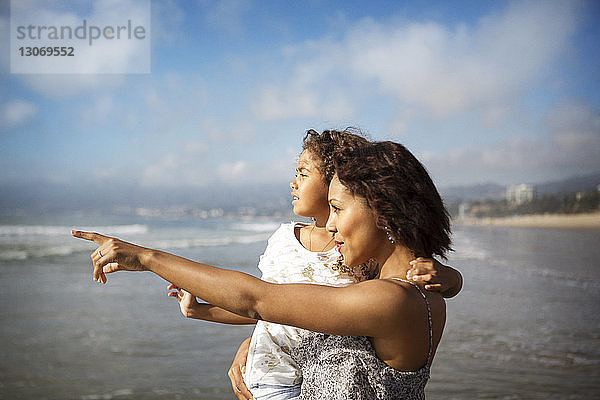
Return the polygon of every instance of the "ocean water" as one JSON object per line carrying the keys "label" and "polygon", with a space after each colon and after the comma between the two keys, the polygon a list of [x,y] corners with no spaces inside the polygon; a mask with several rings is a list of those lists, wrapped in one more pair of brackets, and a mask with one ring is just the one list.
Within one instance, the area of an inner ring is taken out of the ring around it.
{"label": "ocean water", "polygon": [[[226,373],[238,344],[252,333],[252,327],[233,327],[183,318],[175,300],[166,296],[166,281],[149,273],[122,273],[110,276],[107,286],[92,282],[89,255],[94,245],[70,237],[70,228],[92,229],[210,264],[233,268],[257,275],[256,263],[268,239],[281,220],[240,221],[234,220],[174,220],[116,216],[54,215],[34,218],[16,217],[0,219],[0,338],[3,348],[0,360],[0,399],[234,399]],[[600,230],[562,230],[496,227],[457,227],[454,231],[454,251],[448,262],[462,272],[466,284],[461,294],[448,302],[448,321],[427,388],[427,399],[587,399],[600,397]]]}

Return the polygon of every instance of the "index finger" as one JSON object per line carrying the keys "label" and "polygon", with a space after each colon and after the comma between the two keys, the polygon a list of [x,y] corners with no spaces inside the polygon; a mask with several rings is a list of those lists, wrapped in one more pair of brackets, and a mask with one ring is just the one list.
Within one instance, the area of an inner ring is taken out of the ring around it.
{"label": "index finger", "polygon": [[87,240],[96,242],[96,243],[101,245],[106,241],[107,237],[98,233],[92,232],[79,231],[77,230],[72,230],[71,233],[73,237],[75,237]]}
{"label": "index finger", "polygon": [[426,290],[434,292],[441,292],[442,290],[442,284],[428,284],[424,285],[424,287]]}

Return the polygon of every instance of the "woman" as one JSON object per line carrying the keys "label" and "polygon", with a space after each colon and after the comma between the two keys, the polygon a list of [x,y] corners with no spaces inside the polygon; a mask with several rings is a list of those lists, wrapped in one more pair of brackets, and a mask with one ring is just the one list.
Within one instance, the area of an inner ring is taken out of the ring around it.
{"label": "woman", "polygon": [[[374,258],[378,263],[375,279],[340,288],[311,284],[272,284],[236,271],[225,270],[198,263],[163,252],[145,248],[95,233],[73,232],[74,237],[92,240],[101,245],[92,254],[95,280],[103,274],[121,270],[152,271],[170,282],[211,303],[242,316],[298,327],[331,335],[364,336],[347,343],[335,336],[321,336],[312,341],[315,350],[323,349],[316,358],[307,356],[308,343],[298,351],[298,359],[303,365],[302,398],[373,398],[422,398],[430,364],[442,334],[445,318],[445,304],[441,294],[421,291],[416,285],[403,280],[413,259],[420,256],[444,255],[450,249],[449,218],[438,193],[422,165],[401,145],[389,142],[365,145],[353,150],[342,149],[335,154],[336,174],[329,188],[330,216],[327,225],[346,264],[351,268]],[[373,356],[365,363],[356,357],[353,348],[362,348],[361,354]],[[340,363],[349,368],[338,375],[330,373]]]}
{"label": "woman", "polygon": [[327,226],[335,235],[336,243],[347,264],[353,265],[368,255],[374,255],[380,265],[378,279],[364,283],[362,287],[373,286],[363,304],[355,304],[357,312],[366,320],[356,321],[364,336],[332,336],[314,333],[304,338],[296,353],[296,360],[301,365],[304,378],[302,389],[302,399],[374,399],[424,399],[424,388],[429,376],[429,368],[442,334],[445,321],[445,303],[441,296],[423,291],[415,285],[401,278],[406,271],[405,260],[411,257],[437,254],[443,257],[450,248],[450,229],[448,215],[436,189],[424,168],[402,145],[390,142],[382,142],[351,152],[339,153],[336,158],[336,176],[330,185],[329,200],[332,210]]}

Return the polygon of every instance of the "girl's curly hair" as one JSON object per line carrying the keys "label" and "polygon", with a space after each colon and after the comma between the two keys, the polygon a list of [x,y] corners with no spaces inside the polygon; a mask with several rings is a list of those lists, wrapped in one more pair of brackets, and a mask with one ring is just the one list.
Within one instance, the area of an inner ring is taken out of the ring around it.
{"label": "girl's curly hair", "polygon": [[333,162],[333,154],[338,148],[351,149],[370,143],[357,128],[348,127],[342,131],[332,130],[325,130],[321,133],[311,129],[308,130],[303,140],[302,151],[308,151],[317,163],[317,167],[322,176],[325,183],[329,184],[332,179],[335,172]]}
{"label": "girl's curly hair", "polygon": [[379,228],[388,232],[394,241],[402,243],[412,251],[416,257],[431,257],[435,254],[445,258],[447,252],[452,250],[450,236],[451,232],[449,215],[435,186],[424,166],[401,144],[387,141],[367,144],[359,147],[339,147],[333,154],[334,168],[339,180],[351,193],[363,197],[376,215],[376,223]]}

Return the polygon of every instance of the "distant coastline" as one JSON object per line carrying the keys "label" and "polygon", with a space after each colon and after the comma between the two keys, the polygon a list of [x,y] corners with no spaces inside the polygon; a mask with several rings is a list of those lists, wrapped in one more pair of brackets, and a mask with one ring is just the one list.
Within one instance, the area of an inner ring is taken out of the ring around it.
{"label": "distant coastline", "polygon": [[551,228],[562,228],[566,229],[583,228],[591,228],[600,229],[600,212],[592,213],[568,214],[542,214],[520,215],[505,217],[491,217],[455,219],[454,223],[458,225],[483,226],[499,226],[522,227]]}

